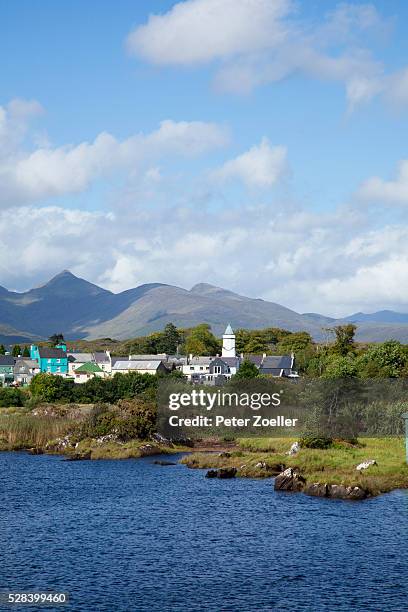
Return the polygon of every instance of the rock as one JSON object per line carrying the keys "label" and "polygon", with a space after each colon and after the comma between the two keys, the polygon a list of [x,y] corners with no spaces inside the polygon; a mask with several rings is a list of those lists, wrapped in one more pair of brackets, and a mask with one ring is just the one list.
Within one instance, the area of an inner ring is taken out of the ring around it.
{"label": "rock", "polygon": [[167,438],[166,438],[159,433],[155,433],[152,435],[152,439],[156,442],[163,446],[169,447],[173,447],[174,446],[171,440]]}
{"label": "rock", "polygon": [[299,442],[297,442],[297,441],[293,443],[290,449],[290,450],[285,453],[286,454],[291,456],[297,454],[301,449]]}
{"label": "rock", "polygon": [[206,472],[206,478],[213,478],[228,479],[236,477],[237,469],[233,467],[230,468],[211,469]]}
{"label": "rock", "polygon": [[99,445],[101,445],[107,442],[117,442],[119,443],[118,435],[114,433],[110,433],[99,437],[95,439],[96,443]]}
{"label": "rock", "polygon": [[282,472],[275,478],[274,487],[275,490],[292,491],[299,491],[303,490],[306,481],[301,475],[292,468],[289,468]]}
{"label": "rock", "polygon": [[227,452],[221,452],[217,455],[220,457],[229,458],[231,457],[231,453]]}
{"label": "rock", "polygon": [[31,448],[27,449],[27,452],[32,455],[40,455],[44,454],[44,450],[42,448],[36,447]]}
{"label": "rock", "polygon": [[64,460],[66,461],[73,461],[90,460],[91,458],[91,451],[87,451],[89,452],[81,453],[75,453],[69,456]]}
{"label": "rock", "polygon": [[265,462],[258,462],[255,466],[255,468],[259,468],[266,469],[266,467],[267,467]]}
{"label": "rock", "polygon": [[303,491],[306,495],[322,497],[327,497],[328,495],[328,485],[325,483],[311,483],[306,485]]}
{"label": "rock", "polygon": [[143,444],[139,449],[141,458],[142,457],[144,457],[153,455],[162,454],[162,449],[161,451],[160,447],[149,444]]}
{"label": "rock", "polygon": [[362,471],[368,469],[370,466],[377,465],[377,464],[376,460],[368,460],[364,462],[363,462],[356,467],[357,472],[358,471]]}
{"label": "rock", "polygon": [[359,500],[367,498],[367,492],[363,489],[359,487],[355,487],[333,484],[335,485],[328,485],[328,497],[338,499],[355,500]]}
{"label": "rock", "polygon": [[175,462],[167,461],[163,461],[157,460],[153,463],[157,465],[166,466],[177,465],[177,463]]}
{"label": "rock", "polygon": [[229,468],[220,468],[218,471],[217,477],[222,479],[233,478],[236,476],[237,470],[234,466]]}

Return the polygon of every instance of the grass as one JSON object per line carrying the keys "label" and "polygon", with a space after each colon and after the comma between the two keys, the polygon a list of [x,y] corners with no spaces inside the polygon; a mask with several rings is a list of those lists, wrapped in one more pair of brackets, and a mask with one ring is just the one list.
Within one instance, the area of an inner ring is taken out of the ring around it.
{"label": "grass", "polygon": [[3,411],[0,415],[0,450],[17,450],[27,448],[43,448],[49,441],[65,435],[72,423],[70,419],[57,419],[53,417],[41,416],[35,416],[28,413],[21,412],[21,408],[19,413]]}
{"label": "grass", "polygon": [[[279,465],[296,468],[309,483],[317,482],[350,486],[359,486],[374,495],[400,488],[408,488],[408,466],[405,460],[405,442],[403,438],[365,438],[360,440],[357,446],[338,443],[335,447],[323,450],[317,449],[303,449],[293,457],[285,454],[294,440],[286,438],[275,439],[251,439],[239,440],[239,450],[232,452],[230,457],[222,457],[214,453],[194,453],[181,459],[183,463],[192,468],[204,468],[237,467],[239,477],[268,477],[276,475]],[[378,465],[360,473],[355,469],[358,464],[369,459],[375,459]],[[264,462],[267,467],[255,467],[259,462]]]}

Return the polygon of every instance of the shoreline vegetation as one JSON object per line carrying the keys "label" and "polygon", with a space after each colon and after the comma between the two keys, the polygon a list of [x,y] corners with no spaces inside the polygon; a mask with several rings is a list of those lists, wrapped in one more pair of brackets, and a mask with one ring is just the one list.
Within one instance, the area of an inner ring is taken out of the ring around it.
{"label": "shoreline vegetation", "polygon": [[[364,497],[374,496],[396,489],[408,489],[408,466],[405,461],[405,446],[403,437],[361,438],[352,443],[335,439],[327,448],[301,448],[294,455],[287,454],[296,438],[243,438],[227,441],[213,439],[201,441],[193,446],[188,440],[172,443],[154,433],[154,408],[147,401],[133,400],[120,400],[115,406],[100,405],[50,404],[39,405],[34,410],[11,408],[0,409],[0,451],[28,451],[34,454],[59,454],[70,460],[128,459],[161,454],[188,453],[179,461],[188,468],[212,470],[231,470],[234,476],[245,478],[275,478],[290,467],[296,479],[284,490],[302,491],[309,494],[330,497],[329,488],[334,486],[356,488],[364,492]],[[375,464],[365,470],[357,471],[356,465],[375,459]]]}

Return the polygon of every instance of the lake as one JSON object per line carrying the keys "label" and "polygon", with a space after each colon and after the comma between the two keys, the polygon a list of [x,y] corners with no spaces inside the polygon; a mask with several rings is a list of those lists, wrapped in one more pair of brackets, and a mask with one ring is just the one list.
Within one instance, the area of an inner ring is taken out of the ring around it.
{"label": "lake", "polygon": [[[67,462],[56,456],[33,456],[23,453],[0,453],[1,494],[0,499],[0,568],[1,590],[64,591],[70,593],[70,604],[51,609],[95,612],[184,611],[351,611],[380,612],[408,610],[408,491],[399,491],[362,502],[348,502],[314,498],[299,494],[273,492],[273,479],[259,480],[235,479],[231,480],[205,479],[205,471],[188,469],[181,465],[165,467],[153,464],[157,457],[133,460]],[[36,610],[27,606],[7,610]]]}

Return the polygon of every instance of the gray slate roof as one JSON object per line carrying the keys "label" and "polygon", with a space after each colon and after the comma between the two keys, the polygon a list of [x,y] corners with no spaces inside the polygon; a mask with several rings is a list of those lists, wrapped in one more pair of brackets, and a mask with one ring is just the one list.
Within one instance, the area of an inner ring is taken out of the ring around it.
{"label": "gray slate roof", "polygon": [[10,355],[0,355],[0,366],[14,366],[14,357]]}
{"label": "gray slate roof", "polygon": [[39,352],[40,358],[49,359],[64,359],[67,357],[67,353],[61,349],[55,348],[39,347]]}
{"label": "gray slate roof", "polygon": [[115,370],[157,370],[160,365],[162,364],[162,360],[142,361],[126,360],[120,361],[119,359],[114,365],[112,369]]}

